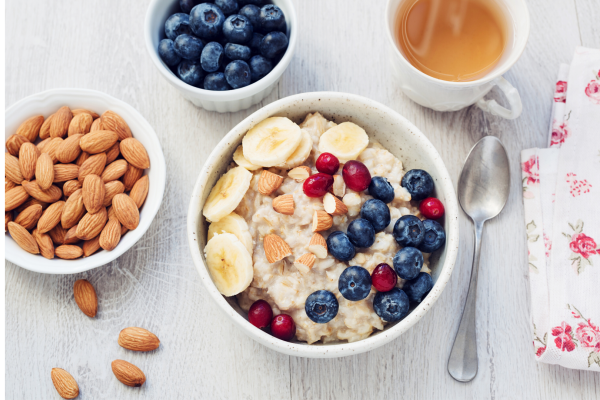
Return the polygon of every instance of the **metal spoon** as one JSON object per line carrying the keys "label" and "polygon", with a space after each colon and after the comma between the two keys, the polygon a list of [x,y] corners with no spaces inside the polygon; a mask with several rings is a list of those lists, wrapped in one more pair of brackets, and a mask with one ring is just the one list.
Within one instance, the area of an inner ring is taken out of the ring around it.
{"label": "metal spoon", "polygon": [[461,173],[458,185],[458,198],[464,212],[473,220],[475,229],[474,255],[470,282],[466,302],[459,327],[448,362],[448,371],[453,378],[461,382],[469,382],[476,376],[478,367],[476,335],[476,297],[482,233],[485,222],[499,214],[504,207],[508,198],[510,187],[510,174],[508,157],[505,149],[500,140],[492,136],[486,136],[476,143],[467,157]]}

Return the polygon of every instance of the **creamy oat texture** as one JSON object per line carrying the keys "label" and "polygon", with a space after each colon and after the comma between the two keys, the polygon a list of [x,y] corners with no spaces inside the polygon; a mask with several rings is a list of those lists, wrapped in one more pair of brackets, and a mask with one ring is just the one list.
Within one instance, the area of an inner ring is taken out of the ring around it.
{"label": "creamy oat texture", "polygon": [[[310,344],[320,340],[324,343],[343,340],[352,342],[366,338],[376,329],[382,330],[385,324],[373,310],[374,288],[366,299],[355,302],[346,300],[338,291],[338,277],[349,266],[357,265],[366,268],[370,274],[379,263],[393,265],[392,259],[400,247],[395,241],[391,233],[397,219],[406,214],[420,215],[418,209],[410,205],[410,194],[399,184],[404,174],[402,162],[377,143],[370,141],[369,145],[357,158],[368,167],[372,176],[386,177],[395,189],[395,199],[390,203],[391,223],[383,232],[377,233],[375,243],[369,249],[357,249],[356,256],[349,262],[342,262],[329,255],[324,259],[317,259],[312,269],[303,276],[293,264],[294,260],[308,252],[307,247],[312,235],[312,219],[314,210],[324,210],[321,198],[309,198],[303,192],[303,183],[287,177],[287,171],[275,167],[268,170],[286,178],[281,187],[269,197],[259,194],[257,186],[261,170],[255,171],[249,189],[235,211],[247,221],[254,245],[253,254],[254,278],[249,288],[237,296],[240,305],[246,312],[255,300],[264,299],[272,306],[275,315],[282,313],[288,314],[294,319],[297,329],[296,338]],[[315,323],[308,318],[304,309],[306,298],[313,292],[322,289],[328,290],[336,296],[339,303],[339,312],[333,320],[324,324]],[[332,229],[320,233],[326,238],[333,231],[346,231],[348,224],[358,216],[362,204],[373,197],[364,192],[358,193],[347,188],[343,201],[348,207],[348,214],[334,217]],[[313,141],[313,148],[309,157],[303,164],[310,167],[316,174],[315,162],[319,155],[318,146],[320,136],[336,123],[328,121],[318,113],[308,115],[300,127],[309,133]],[[276,234],[286,241],[292,249],[293,255],[273,264],[267,261],[263,247],[263,237],[268,234]],[[295,211],[293,215],[282,215],[273,210],[272,199],[282,194],[292,194],[295,202]],[[423,271],[428,272],[428,254],[424,254],[425,260]],[[397,286],[402,287],[403,282],[400,278]]]}

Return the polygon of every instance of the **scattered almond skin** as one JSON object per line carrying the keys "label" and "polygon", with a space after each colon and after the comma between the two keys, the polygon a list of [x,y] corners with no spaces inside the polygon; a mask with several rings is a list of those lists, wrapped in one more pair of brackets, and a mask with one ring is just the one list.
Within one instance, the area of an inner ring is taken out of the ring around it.
{"label": "scattered almond skin", "polygon": [[55,138],[58,137],[62,138],[67,134],[68,128],[73,117],[73,115],[69,107],[63,106],[53,115],[52,120],[50,124],[50,128],[49,132],[51,137]]}
{"label": "scattered almond skin", "polygon": [[83,201],[82,189],[77,189],[67,200],[65,204],[61,218],[61,224],[64,229],[70,229],[75,226],[79,222],[86,212]]}
{"label": "scattered almond skin", "polygon": [[75,164],[55,164],[54,167],[54,178],[53,182],[64,182],[78,178],[79,174],[79,167]]}
{"label": "scattered almond skin", "polygon": [[100,130],[102,130],[101,119],[102,118],[97,118],[99,119],[95,119],[92,124],[90,130],[90,132],[94,132]]}
{"label": "scattered almond skin", "polygon": [[139,211],[135,202],[128,195],[124,194],[118,194],[113,197],[112,207],[119,222],[128,229],[131,230],[136,229],[139,223]]}
{"label": "scattered almond skin", "polygon": [[41,205],[36,204],[28,207],[20,213],[18,215],[15,219],[14,222],[24,227],[25,229],[30,230],[34,228],[38,222],[43,213],[43,209]]}
{"label": "scattered almond skin", "polygon": [[40,115],[31,117],[21,124],[17,130],[16,134],[24,137],[31,143],[35,142],[39,135],[40,129],[44,121],[44,117]]}
{"label": "scattered almond skin", "polygon": [[312,231],[317,232],[324,231],[332,227],[333,223],[333,219],[327,212],[320,210],[315,210],[313,214],[313,222]]}
{"label": "scattered almond skin", "polygon": [[45,145],[41,151],[43,153],[47,153],[51,157],[54,164],[58,163],[58,159],[56,155],[56,152],[58,148],[62,144],[63,140],[63,139],[59,137],[57,138],[53,138],[49,141],[47,145]]}
{"label": "scattered almond skin", "polygon": [[52,368],[51,373],[51,378],[55,388],[59,395],[64,399],[72,399],[76,398],[79,394],[79,388],[74,378],[66,371],[62,369],[58,368]]}
{"label": "scattered almond skin", "polygon": [[76,259],[83,256],[83,251],[81,247],[75,245],[71,245],[65,244],[55,248],[55,255],[59,258],[63,259],[70,260]]}
{"label": "scattered almond skin", "polygon": [[44,121],[40,129],[39,134],[39,138],[43,140],[50,138],[50,127],[54,114],[52,114]]}
{"label": "scattered almond skin", "polygon": [[116,360],[111,363],[111,366],[114,374],[119,381],[128,386],[134,387],[138,387],[142,386],[146,382],[146,378],[143,372],[136,366],[123,360]]}
{"label": "scattered almond skin", "polygon": [[78,306],[85,315],[92,318],[96,316],[98,305],[97,297],[96,292],[94,288],[90,282],[84,279],[76,280],[73,287],[74,294],[74,298]]}
{"label": "scattered almond skin", "polygon": [[262,195],[268,196],[274,192],[280,187],[283,182],[284,178],[271,172],[264,169],[261,173],[258,184],[258,190]]}
{"label": "scattered almond skin", "polygon": [[39,249],[38,245],[36,241],[33,237],[25,228],[20,225],[13,222],[8,222],[7,227],[10,234],[14,241],[24,250],[32,254],[39,254]]}
{"label": "scattered almond skin", "polygon": [[13,156],[8,153],[5,153],[5,177],[12,181],[16,184],[20,184],[24,179],[20,167],[18,158]]}
{"label": "scattered almond skin", "polygon": [[13,219],[13,213],[9,211],[10,212],[5,212],[5,234],[6,232],[8,227],[8,223],[12,221]]}
{"label": "scattered almond skin", "polygon": [[97,175],[92,174],[85,177],[82,187],[83,202],[88,213],[94,214],[98,212],[103,206],[105,195],[105,188],[104,183],[101,178]]}
{"label": "scattered almond skin", "polygon": [[47,233],[39,233],[37,229],[33,229],[32,235],[36,241],[41,255],[48,259],[54,259],[54,245],[51,236]]}
{"label": "scattered almond skin", "polygon": [[272,205],[274,210],[279,213],[286,215],[294,215],[295,205],[292,193],[285,195],[279,196],[273,199]]}
{"label": "scattered almond skin", "polygon": [[23,186],[17,186],[5,193],[5,212],[10,211],[15,209],[24,203],[29,198],[29,194],[26,191]]}
{"label": "scattered almond skin", "polygon": [[106,151],[107,158],[106,163],[107,165],[110,164],[117,159],[120,154],[120,152],[119,143],[117,142],[110,148]]}
{"label": "scattered almond skin", "polygon": [[57,224],[49,233],[53,243],[58,246],[63,245],[64,243],[65,238],[68,231],[67,230],[63,228],[61,224]]}
{"label": "scattered almond skin", "polygon": [[61,144],[57,147],[56,152],[56,156],[59,162],[64,163],[70,163],[76,160],[81,153],[81,149],[79,145],[80,141],[84,134],[79,133],[77,134],[69,135],[68,139],[63,140]]}
{"label": "scattered almond skin", "polygon": [[67,234],[65,235],[64,242],[65,245],[75,244],[80,241],[76,234],[77,229],[77,225],[75,225],[67,231]]}
{"label": "scattered almond skin", "polygon": [[91,154],[96,154],[104,152],[111,148],[117,141],[118,137],[116,133],[111,131],[105,130],[98,131],[92,132],[83,136],[80,141],[81,150]]}
{"label": "scattered almond skin", "polygon": [[117,246],[120,240],[121,236],[121,226],[118,220],[112,219],[107,222],[102,231],[100,235],[99,244],[104,250],[111,251]]}
{"label": "scattered almond skin", "polygon": [[36,146],[41,153],[42,151],[42,150],[46,144],[47,144],[53,139],[48,137],[37,144]]}
{"label": "scattered almond skin", "polygon": [[306,166],[301,166],[294,168],[288,172],[288,176],[296,180],[296,182],[302,182],[308,178],[309,176],[310,178],[311,172],[312,172],[310,168]]}
{"label": "scattered almond skin", "polygon": [[128,125],[123,118],[116,113],[112,111],[108,110],[102,114],[102,128],[108,130],[116,132],[120,141],[133,137],[131,131]]}
{"label": "scattered almond skin", "polygon": [[326,193],[323,199],[323,204],[326,212],[333,216],[337,216],[347,214],[348,210],[347,206],[338,198],[334,195],[330,193]]}
{"label": "scattered almond skin", "polygon": [[120,151],[123,156],[127,161],[129,163],[140,169],[145,169],[150,167],[150,160],[146,150],[140,141],[134,138],[128,138],[120,141]]}
{"label": "scattered almond skin", "polygon": [[127,170],[128,164],[126,160],[116,160],[106,166],[101,176],[102,179],[105,183],[113,181],[118,179],[125,174],[126,170]]}
{"label": "scattered almond skin", "polygon": [[85,214],[78,224],[77,235],[80,239],[85,240],[89,240],[99,235],[104,227],[107,221],[107,212],[105,207],[102,207],[99,212],[93,214],[89,213]]}
{"label": "scattered almond skin", "polygon": [[308,273],[312,268],[313,267],[316,260],[315,255],[311,253],[306,253],[295,260],[294,264],[301,273],[304,274]]}
{"label": "scattered almond skin", "polygon": [[100,176],[105,168],[106,162],[106,153],[100,153],[91,156],[81,165],[79,171],[78,180],[82,183],[87,175],[94,174]]}
{"label": "scattered almond skin", "polygon": [[[147,196],[149,189],[149,177],[146,175],[141,178],[136,182],[131,190],[129,195],[133,200],[137,206],[139,210],[143,204]],[[293,197],[292,200],[293,202]]]}
{"label": "scattered almond skin", "polygon": [[119,335],[118,344],[122,347],[129,350],[146,352],[154,350],[158,348],[160,344],[160,341],[156,335],[145,329],[137,327],[130,327],[122,330]]}
{"label": "scattered almond skin", "polygon": [[63,188],[63,193],[65,197],[69,198],[76,190],[81,189],[82,185],[78,180],[69,180],[64,183]]}
{"label": "scattered almond skin", "polygon": [[62,193],[61,189],[53,185],[47,190],[42,190],[39,186],[36,181],[23,181],[22,185],[25,190],[30,196],[35,198],[43,202],[49,203],[53,203],[57,201],[62,197]]}
{"label": "scattered almond skin", "polygon": [[93,118],[90,114],[86,113],[80,113],[75,115],[71,121],[68,129],[67,133],[69,137],[76,134],[86,134],[90,132],[90,129],[93,122]]}
{"label": "scattered almond skin", "polygon": [[34,198],[30,198],[21,205],[14,210],[15,212],[19,213],[21,212],[28,207],[34,205],[38,204],[41,205],[43,209],[46,209],[49,205],[49,203],[43,202]]}
{"label": "scattered almond skin", "polygon": [[100,116],[96,113],[92,111],[85,109],[75,109],[71,110],[74,117],[76,117],[81,114],[87,114],[91,116],[93,120],[95,120],[99,118]]}
{"label": "scattered almond skin", "polygon": [[308,250],[314,254],[318,258],[322,259],[326,258],[328,253],[327,249],[327,245],[326,241],[320,233],[314,233],[310,241],[308,246]]}
{"label": "scattered almond skin", "polygon": [[5,193],[12,189],[12,188],[16,187],[16,184],[12,181],[5,177]]}
{"label": "scattered almond skin", "polygon": [[75,164],[81,167],[84,162],[91,156],[90,154],[82,151],[76,160]]}
{"label": "scattered almond skin", "polygon": [[40,152],[37,148],[33,143],[24,143],[21,147],[19,151],[19,164],[21,172],[25,180],[30,180],[34,177],[37,160],[40,154]]}
{"label": "scattered almond skin", "polygon": [[266,257],[269,263],[273,263],[279,261],[288,256],[292,254],[291,248],[289,246],[283,239],[278,236],[274,234],[269,234],[264,237],[263,242]]}
{"label": "scattered almond skin", "polygon": [[54,166],[51,157],[46,153],[42,153],[38,158],[36,165],[35,174],[36,181],[42,190],[47,190],[52,184],[54,180]]}
{"label": "scattered almond skin", "polygon": [[92,255],[101,248],[99,243],[100,235],[98,235],[98,236],[92,239],[84,241],[82,248],[83,247],[84,258]]}
{"label": "scattered almond skin", "polygon": [[103,206],[108,207],[112,205],[112,200],[115,195],[125,192],[125,188],[122,182],[115,180],[105,184],[105,194]]}
{"label": "scattered almond skin", "polygon": [[28,139],[23,136],[15,134],[12,134],[7,140],[5,144],[8,151],[12,156],[18,156],[20,148],[24,143],[29,142]]}
{"label": "scattered almond skin", "polygon": [[136,182],[141,178],[143,174],[143,170],[132,165],[128,164],[127,170],[123,176],[122,181],[125,187],[125,191],[130,191],[133,187]]}
{"label": "scattered almond skin", "polygon": [[39,233],[44,233],[48,232],[61,222],[61,217],[62,213],[65,203],[64,201],[59,201],[50,205],[43,213],[38,222],[37,227]]}

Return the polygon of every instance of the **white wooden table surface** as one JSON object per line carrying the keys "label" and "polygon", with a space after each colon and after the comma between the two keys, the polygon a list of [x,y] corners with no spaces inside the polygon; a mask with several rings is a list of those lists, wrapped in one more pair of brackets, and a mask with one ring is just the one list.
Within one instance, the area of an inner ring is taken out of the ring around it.
{"label": "white wooden table surface", "polygon": [[[512,165],[512,193],[502,216],[488,224],[482,251],[478,293],[479,374],[472,383],[456,383],[447,373],[446,364],[466,294],[472,246],[471,224],[461,215],[462,257],[446,290],[431,311],[408,332],[390,344],[366,354],[333,360],[311,360],[282,355],[253,342],[224,317],[202,289],[190,256],[185,230],[187,206],[195,180],[212,147],[237,123],[261,106],[233,114],[217,114],[193,107],[162,78],[147,56],[142,31],[148,0],[118,1],[11,0],[6,3],[6,106],[36,92],[59,87],[80,87],[100,90],[128,102],[145,116],[158,134],[166,158],[168,178],[162,207],[148,232],[136,246],[110,264],[82,274],[61,276],[36,274],[6,262],[6,399],[59,399],[49,378],[52,366],[70,370],[80,385],[81,399],[327,399],[407,398],[430,399],[599,399],[600,374],[539,364],[534,361],[528,309],[529,293],[519,167],[520,149],[545,145],[554,83],[559,63],[570,62],[576,45],[600,47],[600,4],[598,0],[528,0],[532,21],[529,42],[521,59],[506,76],[522,95],[524,111],[516,121],[508,121],[485,114],[474,106],[455,113],[437,113],[412,103],[389,78],[383,20],[385,1],[331,0],[295,0],[301,30],[296,53],[279,86],[262,105],[301,92],[330,90],[360,94],[386,104],[415,123],[436,146],[456,183],[463,160],[471,146],[483,135],[497,135],[507,147]],[[161,338],[161,349],[148,354],[135,354],[117,346],[118,331],[129,326],[144,326]],[[92,320],[77,309],[72,292],[73,281],[84,277],[93,283],[99,296],[99,314]],[[131,361],[145,372],[148,380],[142,388],[128,388],[114,378],[109,364],[117,357]],[[503,102],[502,96],[494,89],[492,96]]]}

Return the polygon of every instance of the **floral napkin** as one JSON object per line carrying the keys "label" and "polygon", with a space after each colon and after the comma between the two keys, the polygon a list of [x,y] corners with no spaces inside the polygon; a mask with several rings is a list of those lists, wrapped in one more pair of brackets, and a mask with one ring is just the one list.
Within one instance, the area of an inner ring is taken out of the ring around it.
{"label": "floral napkin", "polygon": [[527,236],[534,351],[536,358],[541,362],[577,369],[600,371],[600,50],[577,47],[571,66],[561,64],[553,102],[553,119],[550,125],[549,148],[522,150],[523,201]]}

